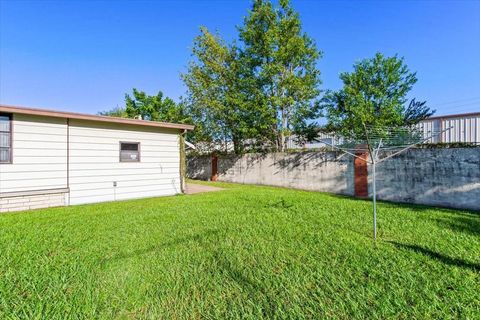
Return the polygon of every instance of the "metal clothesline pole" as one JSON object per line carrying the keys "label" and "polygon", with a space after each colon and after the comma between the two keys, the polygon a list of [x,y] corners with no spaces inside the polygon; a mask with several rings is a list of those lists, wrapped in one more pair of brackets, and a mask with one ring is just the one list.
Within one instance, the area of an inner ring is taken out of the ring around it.
{"label": "metal clothesline pole", "polygon": [[[380,163],[413,147],[417,145],[425,142],[434,137],[447,131],[453,127],[449,127],[430,136],[418,142],[412,144],[382,159],[378,159],[378,154],[381,148],[382,140],[381,138],[377,147],[374,151],[370,162],[372,165],[372,189],[373,211],[373,236],[375,243],[377,236],[377,224],[376,220],[377,216],[376,203],[376,164]],[[330,143],[323,141],[321,142],[323,143],[348,154],[354,157],[362,160],[367,161],[367,159],[359,156],[355,154]]]}
{"label": "metal clothesline pole", "polygon": [[373,235],[374,241],[376,241],[377,235],[377,227],[376,218],[377,214],[376,207],[376,161],[374,160],[372,165],[373,173],[372,171],[373,178],[372,176],[373,192]]}
{"label": "metal clothesline pole", "polygon": [[374,242],[377,238],[377,217],[376,196],[376,165],[378,157],[378,154],[381,147],[382,141],[382,139],[380,139],[379,143],[375,151],[374,152],[372,162],[373,175],[372,179],[373,189],[373,233]]}

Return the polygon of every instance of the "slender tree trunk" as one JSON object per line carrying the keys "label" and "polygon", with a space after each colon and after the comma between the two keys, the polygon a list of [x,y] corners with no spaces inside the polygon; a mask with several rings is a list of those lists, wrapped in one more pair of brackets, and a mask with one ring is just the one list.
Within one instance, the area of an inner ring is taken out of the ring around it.
{"label": "slender tree trunk", "polygon": [[241,153],[240,147],[239,145],[239,141],[234,138],[233,137],[234,153],[237,155]]}
{"label": "slender tree trunk", "polygon": [[232,140],[234,148],[234,153],[237,154],[237,155],[242,153],[243,151],[243,145],[241,137],[234,134],[232,137]]}
{"label": "slender tree trunk", "polygon": [[286,138],[285,134],[286,128],[288,124],[287,120],[287,116],[284,108],[282,106],[281,111],[281,125],[279,139],[279,148],[278,148],[280,152],[284,152],[286,148]]}
{"label": "slender tree trunk", "polygon": [[284,138],[283,121],[283,108],[280,108],[280,118],[277,125],[277,131],[278,129],[277,136],[277,151],[282,152],[283,152],[283,142]]}
{"label": "slender tree trunk", "polygon": [[284,150],[283,151],[284,142],[283,144],[284,138],[284,134],[282,129],[280,132],[279,140],[278,138],[278,144],[277,148],[279,152],[283,152]]}

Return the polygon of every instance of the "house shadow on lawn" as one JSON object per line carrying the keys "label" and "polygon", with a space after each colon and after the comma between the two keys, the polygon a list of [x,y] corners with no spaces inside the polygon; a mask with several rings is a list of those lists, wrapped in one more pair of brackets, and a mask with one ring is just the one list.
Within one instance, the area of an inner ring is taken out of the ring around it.
{"label": "house shadow on lawn", "polygon": [[475,271],[480,271],[480,264],[471,262],[456,258],[453,258],[423,247],[418,245],[406,244],[393,241],[385,241],[392,244],[396,247],[400,249],[412,251],[423,254],[423,255],[427,256],[447,265],[460,267],[465,269],[469,269]]}

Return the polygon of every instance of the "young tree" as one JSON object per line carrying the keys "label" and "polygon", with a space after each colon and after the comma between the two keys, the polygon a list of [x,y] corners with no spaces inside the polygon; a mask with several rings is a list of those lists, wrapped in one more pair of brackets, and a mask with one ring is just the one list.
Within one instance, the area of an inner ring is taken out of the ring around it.
{"label": "young tree", "polygon": [[261,113],[269,113],[269,118],[265,118],[265,125],[269,126],[270,131],[267,135],[272,138],[277,150],[283,151],[286,145],[286,139],[293,133],[300,138],[308,136],[316,124],[308,122],[318,117],[319,106],[315,99],[319,96],[320,74],[316,67],[316,62],[321,56],[313,40],[302,31],[299,15],[293,9],[287,0],[280,0],[279,6],[275,9],[270,0],[255,0],[251,11],[244,21],[244,25],[240,29],[240,38],[244,44],[243,55],[244,59],[256,80],[256,84],[261,96],[257,93],[249,95],[257,98],[257,107],[268,110]]}
{"label": "young tree", "polygon": [[403,58],[394,57],[384,57],[381,53],[377,53],[373,58],[363,60],[355,64],[353,72],[347,72],[341,73],[340,78],[343,82],[343,88],[337,91],[328,91],[323,100],[323,106],[328,122],[326,127],[328,131],[334,132],[350,139],[366,141],[371,153],[371,136],[380,137],[387,134],[386,128],[393,129],[406,126],[411,126],[432,115],[434,111],[427,107],[425,102],[418,102],[413,99],[407,107],[407,95],[417,81],[416,73],[410,72]]}
{"label": "young tree", "polygon": [[241,75],[245,73],[243,61],[235,44],[229,45],[217,35],[211,33],[203,26],[200,35],[195,38],[193,48],[194,60],[190,62],[187,74],[182,74],[182,78],[188,89],[188,94],[185,101],[196,123],[201,123],[205,134],[214,145],[226,145],[229,141],[233,142],[234,150],[237,154],[243,151],[245,140],[254,136],[256,118],[252,117],[251,108],[247,103],[246,94],[244,89],[249,81]]}

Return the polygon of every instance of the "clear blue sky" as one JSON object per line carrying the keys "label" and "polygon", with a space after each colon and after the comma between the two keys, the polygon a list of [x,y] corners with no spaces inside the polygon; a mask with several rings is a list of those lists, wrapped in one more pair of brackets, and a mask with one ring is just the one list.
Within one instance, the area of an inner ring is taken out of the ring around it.
{"label": "clear blue sky", "polygon": [[[176,100],[186,91],[178,75],[186,69],[193,39],[202,25],[219,32],[227,39],[234,39],[236,32],[235,26],[240,24],[250,6],[250,1],[40,1],[0,1],[0,103],[32,106],[79,112],[94,113],[123,104],[124,94],[135,87],[152,94],[160,90]],[[342,71],[349,71],[354,61],[371,56],[377,51],[403,56],[411,69],[417,71],[419,80],[411,95],[425,100],[441,114],[480,111],[480,1],[306,1],[294,0],[293,4],[302,18],[304,29],[324,52],[324,57],[318,64],[322,73],[323,89],[337,89],[340,85],[338,74]]]}

